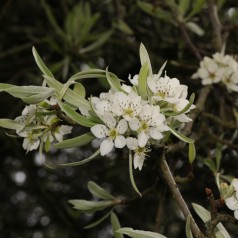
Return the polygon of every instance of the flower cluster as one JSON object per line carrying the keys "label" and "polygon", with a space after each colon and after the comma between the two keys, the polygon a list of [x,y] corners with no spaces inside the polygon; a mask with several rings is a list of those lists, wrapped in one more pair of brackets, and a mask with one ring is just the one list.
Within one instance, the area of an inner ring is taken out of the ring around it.
{"label": "flower cluster", "polygon": [[225,85],[229,92],[233,91],[238,92],[238,64],[236,60],[231,56],[229,55],[225,55],[222,53],[216,53],[211,57],[213,58],[208,57],[204,57],[204,59],[200,62],[200,66],[198,70],[195,74],[193,74],[192,78],[196,79],[197,78],[201,78],[202,80],[202,84],[204,85],[221,83]]}
{"label": "flower cluster", "polygon": [[234,190],[232,194],[233,195],[225,199],[225,202],[228,208],[234,211],[234,216],[238,221],[238,179],[233,179],[231,185],[232,187],[233,185]]}
{"label": "flower cluster", "polygon": [[22,115],[14,120],[24,125],[16,131],[17,135],[24,138],[23,143],[23,148],[28,152],[37,149],[39,146],[41,141],[44,143],[49,144],[55,141],[59,142],[63,140],[63,135],[71,133],[72,127],[66,125],[62,125],[60,119],[55,115],[55,111],[51,109],[51,105],[55,104],[56,102],[54,98],[49,99],[51,100],[46,100],[38,104],[31,104],[28,106],[26,106],[22,112]]}
{"label": "flower cluster", "polygon": [[191,120],[186,114],[195,107],[186,99],[187,95],[187,86],[181,85],[178,79],[174,78],[170,78],[166,75],[162,78],[159,73],[151,76],[147,76],[147,97],[141,96],[139,86],[139,75],[135,75],[133,78],[129,77],[132,86],[122,84],[120,91],[111,90],[105,93],[101,93],[98,97],[91,97],[91,103],[94,111],[101,121],[101,123],[91,127],[91,131],[96,138],[102,139],[100,146],[100,153],[103,156],[111,152],[114,147],[118,148],[122,148],[126,146],[134,153],[134,168],[141,170],[149,148],[150,144],[155,144],[163,138],[165,132],[170,130],[169,125],[175,122],[188,122]]}

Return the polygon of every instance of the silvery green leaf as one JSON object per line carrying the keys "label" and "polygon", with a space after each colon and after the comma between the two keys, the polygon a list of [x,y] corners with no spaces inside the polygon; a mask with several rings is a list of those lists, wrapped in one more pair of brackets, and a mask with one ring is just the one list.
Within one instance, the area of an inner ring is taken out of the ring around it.
{"label": "silvery green leaf", "polygon": [[85,70],[77,73],[70,77],[68,81],[71,82],[73,82],[77,80],[88,78],[99,78],[103,77],[106,78],[105,70],[97,69],[87,69],[89,70]]}
{"label": "silvery green leaf", "polygon": [[10,88],[16,86],[14,85],[2,83],[0,83],[0,92],[4,91]]}
{"label": "silvery green leaf", "polygon": [[106,77],[109,84],[112,90],[113,89],[115,91],[124,91],[121,89],[121,85],[119,79],[115,76],[117,75],[111,75],[108,70],[108,67],[106,70]]}
{"label": "silvery green leaf", "polygon": [[42,60],[37,51],[34,46],[32,49],[33,55],[37,64],[39,68],[43,74],[51,77],[54,77],[50,70],[48,69]]}
{"label": "silvery green leaf", "polygon": [[205,0],[195,0],[191,1],[192,3],[192,11],[188,14],[186,18],[187,20],[189,19],[201,11],[205,3]]}
{"label": "silvery green leaf", "polygon": [[114,238],[124,238],[123,234],[115,232],[121,228],[120,222],[119,222],[118,218],[114,212],[111,212],[111,221],[112,227]]}
{"label": "silvery green leaf", "polygon": [[199,25],[194,22],[187,22],[185,25],[189,30],[200,36],[203,36],[204,35],[204,31]]}
{"label": "silvery green leaf", "polygon": [[130,150],[129,155],[129,170],[130,180],[133,187],[136,192],[142,197],[142,196],[137,187],[134,180],[133,171],[133,162],[132,153]]}
{"label": "silvery green leaf", "polygon": [[62,111],[66,113],[65,114],[75,122],[85,127],[91,127],[95,125],[96,123],[92,121],[87,117],[83,116],[77,112],[72,108],[66,104],[59,101],[58,102],[58,103]]}
{"label": "silvery green leaf", "polygon": [[158,79],[160,77],[167,63],[167,61],[165,61],[165,62],[161,67],[159,70],[158,74],[157,75]]}
{"label": "silvery green leaf", "polygon": [[147,231],[139,230],[135,230],[131,228],[127,227],[123,228],[121,228],[118,230],[116,232],[124,234],[130,236],[128,237],[137,238],[166,238],[166,237],[158,233]]}
{"label": "silvery green leaf", "polygon": [[170,129],[170,130],[172,133],[173,134],[178,138],[183,141],[187,143],[194,143],[194,140],[185,136],[177,131],[170,125],[168,125]]}
{"label": "silvery green leaf", "polygon": [[[205,223],[210,221],[211,219],[211,214],[208,210],[197,204],[193,203],[192,204],[192,205],[194,209],[198,215],[202,220]],[[216,228],[216,237],[223,238],[230,238],[230,236],[224,227],[221,223],[218,223],[218,224]]]}
{"label": "silvery green leaf", "polygon": [[184,113],[189,110],[193,103],[195,98],[195,94],[193,92],[190,97],[189,102],[181,111],[174,111],[176,112],[172,111],[173,112],[169,111],[164,113],[165,115],[170,116],[175,116],[180,115]]}
{"label": "silvery green leaf", "polygon": [[192,164],[196,156],[196,151],[195,144],[193,143],[189,143],[189,151],[188,156],[189,154],[188,158],[189,156],[189,162]]}
{"label": "silvery green leaf", "polygon": [[141,65],[143,66],[144,65],[147,63],[148,65],[148,76],[152,76],[153,72],[152,74],[152,69],[150,60],[149,55],[144,45],[143,46],[143,42],[142,44],[141,42],[139,52]]}
{"label": "silvery green leaf", "polygon": [[139,73],[138,86],[138,91],[140,96],[144,99],[148,98],[147,97],[147,79],[148,67],[148,63],[144,63],[146,64],[143,64],[141,68]]}
{"label": "silvery green leaf", "polygon": [[79,147],[87,144],[93,140],[95,138],[92,133],[86,133],[77,137],[66,140],[63,141],[56,144],[54,144],[54,147],[58,149],[68,148]]}
{"label": "silvery green leaf", "polygon": [[107,215],[105,215],[99,219],[92,223],[84,227],[84,229],[89,229],[94,227],[100,224],[101,223],[107,218],[111,215],[113,209],[107,213],[105,214]]}
{"label": "silvery green leaf", "polygon": [[117,199],[106,190],[98,185],[94,182],[93,181],[89,181],[88,184],[88,188],[91,194],[92,194],[98,197],[99,198],[106,199],[106,200],[108,199],[115,200]]}
{"label": "silvery green leaf", "polygon": [[[88,101],[84,98],[82,96],[78,95],[68,88],[63,97],[64,100],[73,105],[77,107],[81,110],[90,110],[90,106]],[[59,96],[61,92],[64,86],[64,85],[60,83],[60,82],[53,78],[48,76],[44,75],[46,82],[49,86],[50,87],[55,89]]]}
{"label": "silvery green leaf", "polygon": [[90,201],[79,199],[75,199],[73,200],[69,200],[69,203],[73,205],[75,209],[85,212],[93,212],[105,209],[106,208],[115,205],[115,201],[110,200],[106,201]]}
{"label": "silvery green leaf", "polygon": [[186,234],[186,238],[193,238],[193,236],[191,230],[191,218],[188,214],[186,221],[186,225],[185,230]]}
{"label": "silvery green leaf", "polygon": [[86,91],[84,86],[80,83],[76,82],[75,84],[74,82],[74,88],[73,89],[74,93],[76,93],[78,95],[82,96],[84,99],[86,95]]}
{"label": "silvery green leaf", "polygon": [[24,125],[14,120],[8,119],[0,119],[0,127],[2,127],[6,129],[10,129],[17,130],[19,129]]}
{"label": "silvery green leaf", "polygon": [[61,164],[56,165],[56,166],[61,167],[68,167],[79,166],[83,164],[87,163],[97,157],[100,153],[100,149],[99,148],[96,152],[89,157],[85,159],[80,161],[67,163]]}

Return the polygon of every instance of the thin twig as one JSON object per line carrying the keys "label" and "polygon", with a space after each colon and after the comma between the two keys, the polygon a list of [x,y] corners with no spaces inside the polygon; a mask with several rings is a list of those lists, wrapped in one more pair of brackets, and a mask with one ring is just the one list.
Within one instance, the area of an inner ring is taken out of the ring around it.
{"label": "thin twig", "polygon": [[183,214],[186,219],[189,215],[191,218],[191,229],[195,237],[196,238],[204,238],[204,236],[200,230],[192,216],[192,215],[189,209],[180,192],[175,181],[168,165],[165,158],[165,157],[164,153],[163,156],[161,156],[159,163],[161,171],[163,174],[164,178],[168,185],[173,195]]}

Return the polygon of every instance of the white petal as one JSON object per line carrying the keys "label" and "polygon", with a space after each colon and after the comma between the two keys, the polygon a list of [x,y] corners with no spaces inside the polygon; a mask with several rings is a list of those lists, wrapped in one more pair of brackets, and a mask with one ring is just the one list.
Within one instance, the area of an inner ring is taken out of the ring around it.
{"label": "white petal", "polygon": [[150,135],[153,139],[158,140],[162,139],[163,137],[162,133],[157,129],[155,128],[151,128],[149,132]]}
{"label": "white petal", "polygon": [[238,200],[234,197],[236,196],[231,196],[233,197],[230,197],[226,199],[225,198],[225,202],[228,208],[232,210],[238,210]]}
{"label": "white petal", "polygon": [[123,120],[120,120],[117,126],[117,131],[121,134],[123,134],[127,131],[128,127],[127,121],[125,119],[121,119]]}
{"label": "white petal", "polygon": [[120,135],[121,136],[117,136],[114,142],[115,143],[115,147],[118,148],[122,148],[126,145],[126,141],[125,137]]}
{"label": "white petal", "polygon": [[130,128],[134,131],[138,130],[141,126],[141,124],[138,118],[131,118],[133,119],[129,120],[129,124]]}
{"label": "white petal", "polygon": [[23,142],[23,148],[26,150],[28,151],[26,152],[31,151],[37,149],[39,147],[40,141],[39,139],[34,139],[30,140],[27,138],[25,138]]}
{"label": "white petal", "polygon": [[234,213],[234,217],[238,220],[238,211],[237,209]]}
{"label": "white petal", "polygon": [[96,109],[97,109],[99,114],[104,114],[102,113],[109,112],[111,109],[111,105],[108,101],[104,100],[102,101],[101,101],[96,105]]}
{"label": "white petal", "polygon": [[232,185],[233,185],[236,191],[238,191],[238,179],[233,179],[232,181]]}
{"label": "white petal", "polygon": [[181,122],[189,122],[193,120],[187,116],[183,113],[184,114],[181,114],[173,117],[176,119]]}
{"label": "white petal", "polygon": [[62,135],[69,134],[73,131],[72,130],[73,127],[65,125],[61,125],[59,128],[59,131]]}
{"label": "white petal", "polygon": [[138,138],[138,143],[139,147],[145,147],[147,143],[149,138],[148,139],[148,135],[144,132],[143,131],[139,133]]}
{"label": "white petal", "polygon": [[138,169],[141,170],[144,162],[144,157],[140,156],[136,154],[135,154],[133,163],[134,165],[135,170],[136,168],[140,168]]}
{"label": "white petal", "polygon": [[101,118],[102,118],[102,119],[109,128],[114,128],[116,125],[116,120],[111,113],[104,113]]}
{"label": "white petal", "polygon": [[57,141],[59,141],[59,142],[63,141],[63,135],[60,133],[55,133],[54,135]]}
{"label": "white petal", "polygon": [[108,129],[105,125],[99,124],[96,125],[92,127],[91,126],[91,131],[94,135],[95,137],[99,138],[103,138],[107,136],[108,134]]}
{"label": "white petal", "polygon": [[114,144],[112,140],[111,139],[107,139],[103,141],[102,142],[100,146],[100,152],[102,156],[103,156],[111,152],[114,146]]}
{"label": "white petal", "polygon": [[138,140],[136,138],[128,137],[127,139],[126,137],[126,142],[127,146],[130,150],[134,150],[138,148]]}

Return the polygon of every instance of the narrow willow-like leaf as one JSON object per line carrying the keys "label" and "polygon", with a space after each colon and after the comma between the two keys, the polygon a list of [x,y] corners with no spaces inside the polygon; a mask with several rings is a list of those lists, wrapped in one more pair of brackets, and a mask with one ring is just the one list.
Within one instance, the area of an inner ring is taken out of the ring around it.
{"label": "narrow willow-like leaf", "polygon": [[114,238],[124,238],[123,234],[117,232],[115,232],[121,228],[120,222],[119,222],[118,218],[114,212],[111,212],[111,221],[112,227]]}
{"label": "narrow willow-like leaf", "polygon": [[59,167],[68,167],[79,166],[83,164],[87,163],[96,158],[100,153],[100,149],[98,149],[94,154],[87,158],[83,160],[75,162],[60,164],[56,165]]}
{"label": "narrow willow-like leaf", "polygon": [[95,41],[91,44],[84,48],[80,49],[80,52],[78,53],[86,53],[91,51],[99,47],[105,43],[109,38],[113,32],[114,31],[109,30],[111,31],[108,31],[104,33],[103,33],[97,38],[99,39]]}
{"label": "narrow willow-like leaf", "polygon": [[104,220],[110,216],[113,209],[110,211],[105,215],[99,219],[92,223],[84,227],[84,229],[89,229],[94,227],[98,225],[104,221]]}
{"label": "narrow willow-like leaf", "polygon": [[[77,107],[81,110],[89,110],[90,108],[89,102],[81,96],[73,92],[74,91],[68,88],[64,96],[63,97],[64,100],[73,105]],[[62,90],[64,85],[60,83],[60,82],[53,78],[48,76],[44,75],[44,77],[46,81],[49,86],[50,87],[55,89],[58,94],[59,96]]]}
{"label": "narrow willow-like leaf", "polygon": [[10,88],[16,86],[11,84],[0,83],[0,92],[5,91]]}
{"label": "narrow willow-like leaf", "polygon": [[92,133],[86,133],[77,137],[66,140],[65,140],[54,145],[55,148],[60,149],[68,148],[79,147],[87,144],[92,141],[95,137]]}
{"label": "narrow willow-like leaf", "polygon": [[185,136],[174,129],[172,126],[168,125],[170,128],[170,130],[172,133],[173,134],[178,138],[183,141],[187,143],[194,143],[194,140]]}
{"label": "narrow willow-like leaf", "polygon": [[0,119],[0,127],[2,127],[6,129],[18,130],[19,129],[24,125],[14,120],[8,119]]}
{"label": "narrow willow-like leaf", "polygon": [[[197,204],[193,203],[192,204],[192,205],[194,209],[198,215],[202,220],[205,223],[210,221],[211,219],[211,214],[208,210]],[[216,237],[223,238],[230,238],[230,236],[224,227],[221,223],[218,223],[218,224],[216,228]]]}
{"label": "narrow willow-like leaf", "polygon": [[36,63],[43,74],[53,78],[54,77],[50,70],[48,69],[42,60],[40,56],[34,46],[32,49],[32,51],[33,55],[36,62]]}
{"label": "narrow willow-like leaf", "polygon": [[130,180],[133,187],[136,192],[142,197],[142,196],[137,187],[134,180],[133,171],[133,162],[132,153],[130,150],[129,155],[129,170]]}
{"label": "narrow willow-like leaf", "polygon": [[148,98],[147,97],[147,79],[148,67],[148,63],[145,63],[141,68],[139,73],[138,86],[138,91],[140,96],[144,99]]}
{"label": "narrow willow-like leaf", "polygon": [[161,67],[159,70],[158,74],[157,75],[158,78],[161,76],[164,69],[167,63],[167,61],[165,61],[165,62]]}
{"label": "narrow willow-like leaf", "polygon": [[85,127],[91,127],[95,125],[96,123],[91,121],[90,119],[76,112],[76,111],[66,104],[59,101],[58,103],[63,112],[65,112],[67,116],[71,118],[72,120],[80,125],[84,126]]}
{"label": "narrow willow-like leaf", "polygon": [[41,102],[53,95],[54,95],[55,91],[54,89],[49,89],[51,90],[48,90],[42,93],[39,93],[39,94],[26,97],[23,97],[22,99],[25,103],[32,104],[36,104]]}
{"label": "narrow willow-like leaf", "polygon": [[139,230],[135,230],[131,228],[127,227],[123,228],[122,228],[116,231],[119,233],[120,233],[130,236],[128,237],[137,238],[166,238],[166,237],[158,233],[147,231]]}
{"label": "narrow willow-like leaf", "polygon": [[222,157],[222,145],[218,143],[217,142],[215,153],[216,163],[217,171],[221,170],[220,169],[220,165]]}
{"label": "narrow willow-like leaf", "polygon": [[195,144],[193,143],[189,143],[189,151],[188,152],[189,162],[192,164],[196,156],[196,151]]}
{"label": "narrow willow-like leaf", "polygon": [[74,85],[74,90],[73,88],[74,93],[76,93],[78,95],[82,96],[84,99],[86,95],[86,91],[84,86],[80,83],[77,83],[77,81]]}
{"label": "narrow willow-like leaf", "polygon": [[170,116],[175,116],[180,115],[184,113],[188,110],[189,110],[189,109],[193,103],[195,98],[195,94],[193,92],[190,97],[189,102],[181,111],[174,112],[170,112],[170,111],[164,113],[165,115]]}
{"label": "narrow willow-like leaf", "polygon": [[79,199],[72,199],[74,200],[69,200],[69,203],[73,205],[75,209],[85,212],[93,212],[105,209],[106,208],[115,205],[115,202],[110,200],[104,201],[90,201]]}
{"label": "narrow willow-like leaf", "polygon": [[179,3],[179,7],[178,5],[179,11],[180,12],[182,17],[185,16],[185,15],[187,12],[189,8],[190,2],[190,0],[180,0]]}
{"label": "narrow willow-like leaf", "polygon": [[153,72],[152,74],[152,69],[150,60],[149,55],[144,45],[143,46],[143,42],[142,44],[141,42],[139,52],[141,64],[142,66],[147,63],[148,65],[148,75],[151,76],[152,76]]}
{"label": "narrow willow-like leaf", "polygon": [[186,238],[193,238],[192,232],[191,229],[191,218],[188,214],[186,221],[186,225],[185,230],[186,234]]}
{"label": "narrow willow-like leaf", "polygon": [[107,67],[106,72],[106,77],[109,84],[111,88],[115,91],[123,91],[121,88],[120,82],[118,78],[114,76],[115,77],[111,77],[110,73],[109,72]]}
{"label": "narrow willow-like leaf", "polygon": [[85,70],[77,73],[70,77],[68,81],[73,82],[77,80],[83,79],[86,78],[98,78],[105,77],[106,79],[106,75],[105,70],[97,69],[88,69],[90,70]]}
{"label": "narrow willow-like leaf", "polygon": [[115,200],[117,199],[106,190],[98,185],[94,182],[93,181],[89,181],[87,187],[88,185],[88,191],[89,189],[90,193],[98,197],[99,198],[106,199],[106,200],[108,199]]}
{"label": "narrow willow-like leaf", "polygon": [[186,20],[190,19],[190,18],[199,13],[202,9],[206,1],[204,0],[193,0],[192,3],[192,11],[187,15]]}

